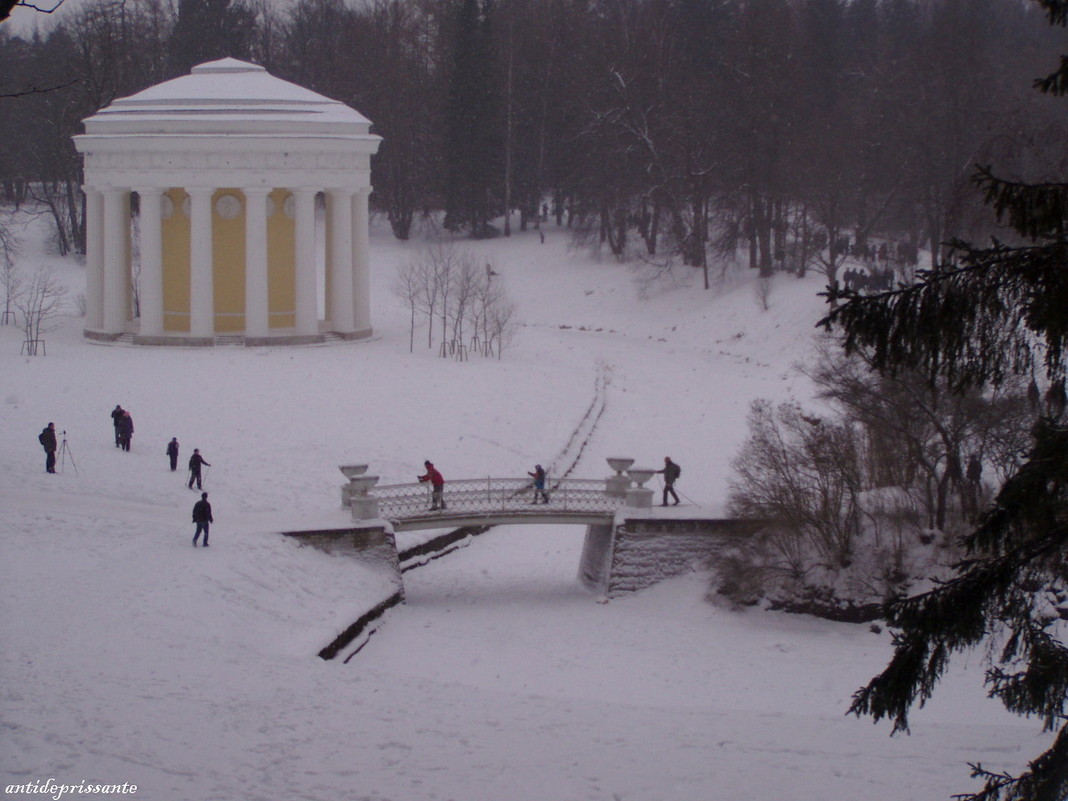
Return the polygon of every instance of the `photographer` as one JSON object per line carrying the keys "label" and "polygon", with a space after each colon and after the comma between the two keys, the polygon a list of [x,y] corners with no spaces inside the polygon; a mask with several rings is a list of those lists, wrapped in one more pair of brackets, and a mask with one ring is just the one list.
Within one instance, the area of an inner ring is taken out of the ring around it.
{"label": "photographer", "polygon": [[56,473],[55,467],[57,443],[56,437],[55,426],[53,422],[49,422],[39,435],[39,441],[46,453],[46,472],[51,473]]}

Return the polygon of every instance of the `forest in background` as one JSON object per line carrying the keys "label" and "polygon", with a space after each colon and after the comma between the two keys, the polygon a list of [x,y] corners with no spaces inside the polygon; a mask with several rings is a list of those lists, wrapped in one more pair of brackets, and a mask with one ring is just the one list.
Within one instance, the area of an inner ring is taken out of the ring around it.
{"label": "forest in background", "polygon": [[950,256],[942,244],[955,238],[984,239],[999,229],[973,180],[977,165],[995,163],[1000,175],[1026,182],[1059,180],[1068,172],[1068,114],[1030,86],[1060,52],[1060,32],[1044,25],[1036,4],[1005,0],[363,0],[301,0],[290,5],[260,0],[93,0],[48,17],[39,30],[22,38],[0,27],[0,191],[8,204],[33,199],[50,208],[61,252],[84,250],[82,167],[70,137],[82,131],[81,121],[113,100],[185,73],[195,64],[226,56],[254,61],[274,74],[351,105],[371,119],[383,145],[372,163],[373,205],[402,240],[411,236],[415,221],[441,211],[446,229],[484,238],[548,223],[569,226],[615,255],[681,262],[704,271],[705,285],[720,256],[747,250],[750,265],[766,275],[778,269],[819,271],[835,282],[849,252],[879,257],[907,271],[927,249],[933,262]]}

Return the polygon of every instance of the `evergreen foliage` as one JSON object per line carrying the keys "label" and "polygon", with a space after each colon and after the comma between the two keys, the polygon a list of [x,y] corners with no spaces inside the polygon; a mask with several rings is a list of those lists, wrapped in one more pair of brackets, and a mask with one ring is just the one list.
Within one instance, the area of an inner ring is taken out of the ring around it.
{"label": "evergreen foliage", "polygon": [[500,139],[499,99],[494,90],[494,52],[491,38],[492,6],[489,0],[480,4],[478,0],[459,0],[453,53],[453,65],[446,107],[446,152],[447,170],[445,227],[452,231],[468,230],[474,238],[486,236],[488,223],[499,212],[493,189],[499,183]]}
{"label": "evergreen foliage", "polygon": [[[1056,732],[1051,745],[1018,776],[991,772],[975,763],[971,774],[985,781],[982,790],[961,797],[975,801],[1064,801],[1068,795],[1068,627],[1056,610],[1068,593],[1068,425],[1063,417],[1068,323],[1068,183],[1027,184],[999,179],[989,168],[981,168],[975,178],[995,212],[1022,237],[1021,245],[996,242],[986,249],[955,241],[950,261],[920,275],[918,284],[867,297],[831,288],[831,301],[845,300],[822,323],[843,330],[846,350],[870,350],[875,368],[888,372],[920,368],[932,379],[943,377],[959,388],[997,385],[1016,374],[1031,375],[1041,364],[1048,387],[1043,415],[1033,426],[1031,450],[1021,468],[1007,479],[994,503],[964,542],[967,556],[957,567],[957,577],[923,594],[888,604],[886,619],[897,630],[894,655],[886,669],[854,695],[851,713],[893,720],[895,732],[908,730],[910,709],[928,701],[954,653],[987,644],[992,661],[985,680],[990,694],[1014,714],[1041,718],[1044,731]],[[1035,84],[1050,95],[1068,95],[1068,60],[1062,58],[1059,70]],[[1038,0],[1052,25],[1068,26],[1068,4],[1063,0]]]}

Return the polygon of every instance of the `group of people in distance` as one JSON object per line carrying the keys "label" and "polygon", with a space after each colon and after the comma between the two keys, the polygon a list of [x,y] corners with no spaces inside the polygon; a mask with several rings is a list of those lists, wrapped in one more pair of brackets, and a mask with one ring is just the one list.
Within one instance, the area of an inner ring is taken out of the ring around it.
{"label": "group of people in distance", "polygon": [[[202,532],[203,534],[203,546],[208,547],[209,527],[213,520],[211,505],[207,500],[208,494],[203,491],[203,477],[202,468],[211,466],[203,457],[198,449],[194,449],[193,455],[189,458],[189,472],[187,486],[192,490],[194,482],[201,493],[201,499],[194,505],[192,517],[197,527],[192,543],[195,547]],[[113,422],[115,446],[127,452],[131,451],[131,442],[134,429],[131,413],[117,404],[110,414]],[[57,442],[54,422],[49,422],[39,435],[38,439],[46,454],[46,473],[55,473]],[[165,452],[169,459],[171,471],[176,471],[179,457],[179,444],[176,437],[172,437],[166,448]]]}
{"label": "group of people in distance", "polygon": [[[426,472],[417,478],[420,482],[431,483],[431,502],[430,511],[444,510],[447,508],[443,494],[445,481],[442,475],[430,460],[425,460],[424,465]],[[681,468],[669,457],[664,457],[664,468],[655,472],[664,476],[664,481],[662,506],[668,506],[668,496],[672,497],[675,505],[679,505],[679,497],[674,488],[675,483],[681,474]],[[532,486],[534,490],[533,504],[537,504],[540,500],[545,504],[551,502],[546,487],[547,475],[541,464],[536,464],[534,471],[528,471],[528,475],[533,479]]]}

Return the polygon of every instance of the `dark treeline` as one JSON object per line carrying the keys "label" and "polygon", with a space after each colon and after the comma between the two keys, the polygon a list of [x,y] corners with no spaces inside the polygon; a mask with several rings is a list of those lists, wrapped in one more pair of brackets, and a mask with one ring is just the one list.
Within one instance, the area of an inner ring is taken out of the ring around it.
{"label": "dark treeline", "polygon": [[62,249],[84,248],[80,161],[70,141],[83,119],[114,99],[184,73],[197,63],[225,56],[255,61],[277,75],[349,104],[369,117],[384,141],[373,162],[374,208],[387,217],[397,238],[407,239],[420,216],[443,210],[445,227],[480,237],[546,224],[568,225],[619,255],[637,249],[655,258],[676,258],[707,273],[716,255],[747,246],[751,266],[761,271],[817,269],[835,281],[849,248],[912,264],[919,249],[930,248],[936,260],[950,238],[985,238],[995,227],[972,180],[977,166],[994,162],[1002,174],[1032,180],[1063,174],[1068,130],[1063,108],[1029,88],[1063,49],[1035,4],[1008,0],[366,0],[303,0],[283,5],[264,0],[93,0],[26,40],[0,30],[0,177],[8,202],[31,196],[53,210]]}

